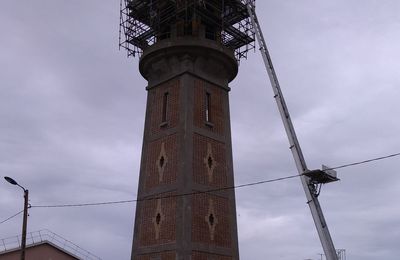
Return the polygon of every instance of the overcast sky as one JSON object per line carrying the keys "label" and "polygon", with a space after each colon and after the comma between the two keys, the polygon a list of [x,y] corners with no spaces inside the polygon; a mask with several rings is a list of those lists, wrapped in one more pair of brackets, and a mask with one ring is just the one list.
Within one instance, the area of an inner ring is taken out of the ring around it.
{"label": "overcast sky", "polygon": [[[0,0],[0,176],[10,176],[30,190],[30,204],[37,205],[95,202],[136,199],[144,120],[146,93],[146,83],[138,72],[138,59],[127,59],[125,52],[118,49],[119,0]],[[323,164],[334,166],[400,152],[400,103],[400,0],[346,0],[324,1],[298,0],[258,0],[258,14],[309,169],[318,168]],[[338,170],[341,181],[323,187],[320,199],[336,248],[346,248],[348,260],[398,260],[400,235],[400,157]],[[232,90],[230,94],[234,164],[236,185],[246,183],[297,174],[261,57],[257,51],[241,62],[239,75],[231,84]],[[285,181],[237,190],[237,209],[241,260],[273,259],[289,260],[318,259],[322,250],[299,179]],[[130,259],[135,205],[131,203],[109,206],[53,209],[31,208],[28,231],[49,229],[104,259]],[[21,210],[23,205],[22,190],[0,180],[0,221]],[[22,219],[20,215],[0,225],[0,239],[20,234]]]}

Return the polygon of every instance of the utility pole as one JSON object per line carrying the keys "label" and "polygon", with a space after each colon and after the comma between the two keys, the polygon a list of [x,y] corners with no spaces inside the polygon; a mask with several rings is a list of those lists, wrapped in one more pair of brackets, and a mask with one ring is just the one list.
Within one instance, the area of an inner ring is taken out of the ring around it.
{"label": "utility pole", "polygon": [[22,230],[21,247],[21,251],[20,260],[25,260],[26,242],[27,226],[27,222],[29,203],[28,204],[29,195],[29,191],[22,186],[18,184],[15,180],[7,176],[3,178],[8,182],[13,185],[15,185],[23,189],[24,193],[24,202],[23,221]]}
{"label": "utility pole", "polygon": [[28,202],[29,192],[26,188],[24,191],[24,204],[23,221],[22,232],[21,251],[21,260],[25,260],[26,242],[27,226],[28,208]]}

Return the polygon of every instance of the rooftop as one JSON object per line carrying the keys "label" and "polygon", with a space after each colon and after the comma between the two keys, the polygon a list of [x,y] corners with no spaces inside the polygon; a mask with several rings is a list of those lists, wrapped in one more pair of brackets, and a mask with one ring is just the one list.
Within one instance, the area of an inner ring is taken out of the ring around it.
{"label": "rooftop", "polygon": [[[102,260],[98,257],[68,240],[50,231],[50,230],[45,229],[43,230],[27,233],[26,242],[27,247],[31,247],[45,243],[47,243],[68,254],[72,255],[78,259],[85,260]],[[0,239],[0,255],[14,251],[20,249],[21,245],[21,236],[16,236]]]}

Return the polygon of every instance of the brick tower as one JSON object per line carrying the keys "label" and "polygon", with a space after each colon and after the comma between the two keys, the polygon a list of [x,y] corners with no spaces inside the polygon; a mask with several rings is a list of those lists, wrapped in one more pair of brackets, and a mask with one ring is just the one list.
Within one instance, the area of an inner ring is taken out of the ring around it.
{"label": "brick tower", "polygon": [[147,89],[148,93],[142,154],[132,252],[132,260],[239,260],[234,190],[225,188],[234,186],[228,93],[230,89],[227,84],[234,79],[238,71],[238,59],[245,56],[248,50],[253,47],[254,36],[246,10],[245,1],[195,0],[169,0],[127,1],[123,0],[121,7],[121,31],[124,39],[120,39],[120,45],[128,50],[128,55],[141,54],[139,68],[141,73],[148,81]]}

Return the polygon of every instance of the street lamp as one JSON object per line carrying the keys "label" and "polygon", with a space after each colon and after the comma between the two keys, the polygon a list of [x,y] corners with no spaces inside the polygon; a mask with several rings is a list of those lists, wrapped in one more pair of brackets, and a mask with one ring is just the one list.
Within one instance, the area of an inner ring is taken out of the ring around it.
{"label": "street lamp", "polygon": [[24,193],[24,205],[23,220],[21,248],[21,255],[20,259],[23,260],[25,260],[26,238],[27,228],[28,204],[28,197],[29,191],[20,185],[13,179],[9,177],[5,176],[4,179],[11,184],[14,185],[18,186],[23,189]]}

